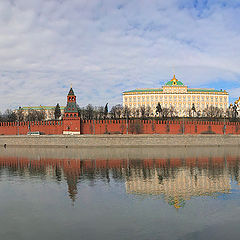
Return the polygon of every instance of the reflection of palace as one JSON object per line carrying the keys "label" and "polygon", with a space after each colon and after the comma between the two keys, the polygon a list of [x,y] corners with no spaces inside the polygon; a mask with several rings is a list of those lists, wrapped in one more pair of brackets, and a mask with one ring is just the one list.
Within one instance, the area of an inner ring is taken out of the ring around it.
{"label": "reflection of palace", "polygon": [[227,169],[223,169],[222,173],[214,178],[209,177],[206,169],[202,170],[202,172],[194,169],[186,168],[179,168],[177,172],[173,175],[171,175],[167,178],[164,177],[164,170],[159,168],[157,172],[156,168],[151,175],[151,178],[146,179],[142,173],[137,174],[133,172],[130,178],[126,182],[126,189],[127,193],[136,194],[145,194],[158,195],[162,194],[169,203],[174,202],[174,206],[177,208],[179,207],[178,203],[182,202],[184,200],[189,200],[193,196],[208,195],[212,195],[216,193],[228,193],[231,188],[230,182],[230,178],[228,174]]}
{"label": "reflection of palace", "polygon": [[109,182],[110,181],[119,181],[125,184],[127,194],[138,194],[163,195],[166,201],[170,204],[178,208],[187,200],[194,196],[198,196],[202,195],[207,196],[215,195],[218,193],[229,193],[231,187],[230,182],[231,178],[239,184],[240,182],[239,174],[240,164],[240,158],[197,158],[175,159],[136,160],[107,160],[51,159],[44,158],[39,160],[30,160],[26,158],[6,157],[0,157],[0,174],[7,169],[10,175],[20,175],[28,178],[32,176],[38,176],[41,178],[52,178],[58,181],[67,181],[69,196],[74,202],[78,193],[77,189],[82,181],[93,181],[97,180]]}

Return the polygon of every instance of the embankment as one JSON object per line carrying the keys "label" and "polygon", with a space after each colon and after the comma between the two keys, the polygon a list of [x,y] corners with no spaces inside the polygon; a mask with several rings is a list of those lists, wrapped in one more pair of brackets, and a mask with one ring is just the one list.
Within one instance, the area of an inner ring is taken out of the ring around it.
{"label": "embankment", "polygon": [[119,147],[154,146],[240,146],[240,135],[77,135],[73,136],[59,135],[44,135],[42,136],[0,136],[0,146],[11,147],[78,147]]}

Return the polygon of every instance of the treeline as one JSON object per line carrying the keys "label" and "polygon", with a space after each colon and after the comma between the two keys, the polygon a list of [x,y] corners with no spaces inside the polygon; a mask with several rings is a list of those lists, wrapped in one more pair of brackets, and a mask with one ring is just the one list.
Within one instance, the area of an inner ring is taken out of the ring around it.
{"label": "treeline", "polygon": [[[109,112],[108,105],[107,103],[104,108],[104,106],[94,106],[89,104],[85,107],[78,107],[78,112],[81,119],[86,120],[90,120],[117,119],[124,118],[135,119],[133,118],[142,119],[156,118],[165,119],[175,119],[181,117],[173,106],[169,108],[162,107],[159,102],[155,109],[152,109],[148,106],[142,106],[138,108],[130,108],[126,106],[124,107],[120,104],[113,106]],[[196,109],[193,103],[191,108],[187,109],[184,113],[184,117],[191,118],[218,119],[226,118],[230,120],[235,120],[240,117],[238,114],[237,107],[231,106],[225,111],[221,108],[216,107],[212,106],[208,107],[201,111]],[[31,121],[41,121],[46,120],[46,112],[43,110],[38,110],[30,109],[24,112],[22,108],[17,109],[19,110],[14,111],[7,109],[4,113],[0,113],[0,122]],[[62,116],[59,104],[57,104],[54,110],[53,116],[51,120],[58,120],[62,118]]]}
{"label": "treeline", "polygon": [[[106,104],[105,108],[103,107],[95,107],[89,104],[84,108],[79,108],[79,113],[81,118],[87,120],[111,118],[109,119],[130,118],[139,118],[143,119],[154,118],[158,118],[165,119],[170,118],[172,119],[181,117],[173,106],[169,107],[171,108],[162,107],[159,102],[155,109],[151,109],[148,105],[147,107],[143,106],[136,108],[123,107],[120,104],[113,106],[109,112]],[[236,108],[230,107],[225,111],[221,108],[216,107],[212,106],[208,107],[201,111],[196,109],[194,103],[191,108],[187,109],[184,113],[184,116],[190,118],[195,118],[218,119],[226,118],[231,119],[235,119],[240,116],[238,116],[238,112]]]}
{"label": "treeline", "polygon": [[46,119],[46,114],[44,110],[40,110],[40,111],[30,109],[25,115],[23,111],[20,107],[18,110],[14,111],[8,109],[3,113],[0,112],[0,122],[15,122],[20,121],[18,122],[25,121],[42,121]]}

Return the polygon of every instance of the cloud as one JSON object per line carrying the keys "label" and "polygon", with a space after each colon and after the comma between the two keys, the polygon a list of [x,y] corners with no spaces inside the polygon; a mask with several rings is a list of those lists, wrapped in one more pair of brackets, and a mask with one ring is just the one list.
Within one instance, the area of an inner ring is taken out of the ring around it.
{"label": "cloud", "polygon": [[229,89],[232,99],[240,95],[234,89],[240,85],[240,43],[240,32],[238,24],[240,20],[240,0],[205,1],[171,0],[166,1],[148,0],[119,0],[115,1],[107,0],[73,0],[69,1],[51,0],[35,0],[15,1],[0,1],[0,110],[26,105],[54,105],[58,102],[64,105],[69,86],[72,82],[80,106],[90,103],[100,105],[121,103],[121,94],[123,90],[128,90],[138,87],[158,87],[171,78],[174,71],[179,79],[191,87],[207,87],[216,84],[217,88]]}

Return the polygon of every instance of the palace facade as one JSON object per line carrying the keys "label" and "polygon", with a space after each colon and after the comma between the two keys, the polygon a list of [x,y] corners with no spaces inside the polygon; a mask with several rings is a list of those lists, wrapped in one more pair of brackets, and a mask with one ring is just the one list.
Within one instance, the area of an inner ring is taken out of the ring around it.
{"label": "palace facade", "polygon": [[[55,107],[57,106],[45,106],[39,105],[41,106],[33,106],[25,107],[27,106],[21,107],[21,111],[22,110],[24,116],[26,117],[30,111],[31,112],[33,110],[40,112],[42,112],[42,110],[45,114],[45,120],[54,120],[55,118],[54,111],[55,113]],[[60,106],[61,113],[62,117],[64,114],[64,110],[65,108],[64,106]],[[16,109],[12,112],[16,113],[20,109]],[[61,120],[63,118],[61,117],[60,117]]]}
{"label": "palace facade", "polygon": [[201,112],[206,108],[212,106],[220,108],[225,111],[228,107],[229,103],[229,94],[224,90],[217,90],[209,88],[189,88],[180,81],[175,76],[169,81],[161,88],[143,89],[137,89],[123,92],[123,106],[131,109],[135,108],[139,108],[143,106],[147,107],[148,105],[151,109],[152,115],[155,115],[156,111],[156,107],[159,102],[162,108],[169,108],[174,107],[179,117],[180,116],[186,116],[194,104],[196,112]]}

